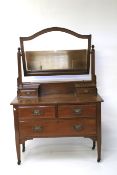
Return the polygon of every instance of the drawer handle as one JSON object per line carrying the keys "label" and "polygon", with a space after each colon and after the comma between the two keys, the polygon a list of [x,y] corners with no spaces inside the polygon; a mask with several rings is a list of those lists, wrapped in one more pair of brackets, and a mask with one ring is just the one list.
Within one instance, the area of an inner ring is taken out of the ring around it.
{"label": "drawer handle", "polygon": [[38,132],[42,132],[43,130],[43,126],[35,126],[34,128],[33,126],[33,131]]}
{"label": "drawer handle", "polygon": [[77,131],[81,130],[83,128],[81,124],[76,124],[78,125],[73,125],[73,129]]}
{"label": "drawer handle", "polygon": [[81,111],[83,111],[79,108],[75,108],[77,109],[74,109],[75,114],[81,114]]}
{"label": "drawer handle", "polygon": [[31,92],[27,91],[29,92],[26,92],[26,95],[31,95]]}
{"label": "drawer handle", "polygon": [[42,115],[42,111],[38,110],[39,109],[34,109],[32,112],[32,114],[37,116],[38,115]]}
{"label": "drawer handle", "polygon": [[89,93],[89,90],[88,89],[84,89],[84,93]]}

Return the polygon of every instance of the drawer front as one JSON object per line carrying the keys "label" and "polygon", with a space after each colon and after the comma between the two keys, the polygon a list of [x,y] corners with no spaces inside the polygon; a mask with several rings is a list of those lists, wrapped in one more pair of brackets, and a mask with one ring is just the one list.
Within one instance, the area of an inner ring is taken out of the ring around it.
{"label": "drawer front", "polygon": [[96,106],[95,104],[93,105],[62,105],[58,107],[58,114],[59,118],[66,118],[81,117],[96,117]]}
{"label": "drawer front", "polygon": [[19,107],[18,109],[18,113],[19,119],[29,119],[44,118],[55,118],[55,107],[53,106],[22,106],[24,107]]}
{"label": "drawer front", "polygon": [[19,129],[20,127],[20,135],[21,139],[31,137],[29,138],[38,137],[51,137],[74,136],[92,136],[96,135],[96,121],[95,119],[91,119],[85,120],[87,119],[83,119],[75,120],[77,119],[69,120],[62,120],[62,119],[58,121],[59,120],[45,120],[45,121],[40,119],[40,121],[36,122],[35,121],[29,122],[20,122]]}
{"label": "drawer front", "polygon": [[38,96],[38,94],[37,90],[19,90],[18,94],[19,92],[19,96],[20,96],[24,97],[23,96],[25,97],[28,96],[26,97],[30,96],[28,97],[33,96]]}
{"label": "drawer front", "polygon": [[97,93],[97,89],[95,88],[76,88],[77,93],[80,94],[96,94]]}

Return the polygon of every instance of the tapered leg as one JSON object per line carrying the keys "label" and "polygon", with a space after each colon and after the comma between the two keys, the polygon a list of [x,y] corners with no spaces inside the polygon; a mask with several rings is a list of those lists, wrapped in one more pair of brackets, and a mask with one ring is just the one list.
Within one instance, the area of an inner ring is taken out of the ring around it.
{"label": "tapered leg", "polygon": [[22,152],[25,152],[25,141],[22,145]]}
{"label": "tapered leg", "polygon": [[14,106],[13,108],[14,114],[14,120],[15,134],[15,138],[16,146],[17,160],[18,160],[17,164],[20,165],[21,164],[21,160],[20,149],[20,138],[19,134],[18,121],[18,116],[17,107]]}
{"label": "tapered leg", "polygon": [[97,162],[100,162],[101,160],[101,105],[99,102],[97,105]]}
{"label": "tapered leg", "polygon": [[96,149],[95,148],[95,144],[96,146],[95,140],[93,140],[93,143],[92,150]]}
{"label": "tapered leg", "polygon": [[21,163],[21,158],[20,149],[20,145],[17,139],[16,141],[16,146],[17,158],[18,162],[17,163],[19,166]]}
{"label": "tapered leg", "polygon": [[101,137],[98,137],[97,142],[97,154],[98,158],[97,156],[97,162],[100,162],[101,160]]}

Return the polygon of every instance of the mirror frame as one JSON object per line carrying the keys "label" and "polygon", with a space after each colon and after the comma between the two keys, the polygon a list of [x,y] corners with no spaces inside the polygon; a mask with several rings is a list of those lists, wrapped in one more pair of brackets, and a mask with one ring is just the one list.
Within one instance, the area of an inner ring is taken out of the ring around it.
{"label": "mirror frame", "polygon": [[[76,75],[87,74],[89,73],[90,65],[90,58],[91,42],[91,35],[84,35],[80,34],[68,29],[59,27],[50,27],[52,28],[47,28],[40,31],[30,36],[26,37],[20,37],[20,41],[21,51],[23,67],[24,72],[24,76],[37,76],[54,75]],[[64,69],[58,70],[59,69],[55,70],[54,69],[52,70],[42,70],[32,71],[32,70],[30,71],[26,69],[26,62],[25,57],[24,42],[27,41],[32,40],[39,36],[49,32],[53,32],[54,31],[58,31],[66,33],[81,39],[87,39],[88,43],[88,47],[87,62],[87,71],[83,72],[79,72],[79,70],[75,69],[67,69],[69,70]]]}

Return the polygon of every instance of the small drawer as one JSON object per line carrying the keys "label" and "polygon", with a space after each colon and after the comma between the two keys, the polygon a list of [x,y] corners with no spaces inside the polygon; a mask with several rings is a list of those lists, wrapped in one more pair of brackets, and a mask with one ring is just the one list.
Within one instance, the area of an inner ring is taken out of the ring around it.
{"label": "small drawer", "polygon": [[96,106],[95,104],[93,105],[62,105],[58,107],[58,114],[59,118],[66,118],[81,117],[96,117]]}
{"label": "small drawer", "polygon": [[97,93],[97,89],[95,88],[76,88],[77,94],[96,94]]}
{"label": "small drawer", "polygon": [[44,118],[54,118],[55,116],[55,107],[53,106],[23,106],[18,108],[18,113],[19,119],[29,119]]}
{"label": "small drawer", "polygon": [[96,120],[92,119],[84,119],[62,120],[63,119],[56,121],[58,120],[51,120],[45,121],[47,120],[43,120],[39,119],[41,120],[37,122],[34,121],[30,122],[20,122],[19,128],[20,130],[20,136],[22,139],[25,138],[32,137],[30,138],[37,137],[56,137],[61,136],[59,137],[66,136],[85,136],[96,135]]}
{"label": "small drawer", "polygon": [[24,96],[24,97],[37,96],[38,98],[38,91],[34,89],[35,90],[19,90],[18,94],[21,98],[22,97]]}

